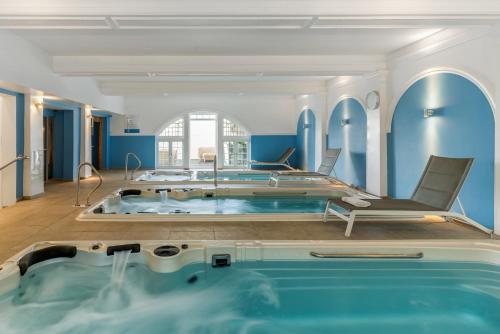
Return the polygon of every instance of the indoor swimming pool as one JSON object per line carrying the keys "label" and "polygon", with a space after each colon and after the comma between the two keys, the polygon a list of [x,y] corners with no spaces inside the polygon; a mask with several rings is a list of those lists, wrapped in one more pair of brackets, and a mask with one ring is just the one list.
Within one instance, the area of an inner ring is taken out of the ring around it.
{"label": "indoor swimming pool", "polygon": [[[185,171],[154,170],[156,171],[148,171],[144,173],[137,178],[131,181],[132,184],[162,184],[166,183],[175,184],[185,183],[186,181],[190,183],[198,183],[205,184],[214,182],[214,172],[202,170]],[[225,183],[264,183],[269,181],[270,172],[266,171],[233,170],[222,170],[217,172],[217,181]]]}
{"label": "indoor swimming pool", "polygon": [[[130,182],[132,184],[143,185],[166,184],[197,184],[210,184],[214,182],[214,172],[206,170],[190,171],[178,171],[157,170],[153,171],[148,171],[144,173]],[[217,181],[223,184],[269,184],[272,173],[270,171],[248,170],[221,170],[217,172]],[[281,184],[294,184],[298,183],[305,184],[331,184],[334,180],[333,178],[297,177],[290,178],[282,177]]]}
{"label": "indoor swimming pool", "polygon": [[192,333],[280,333],[415,334],[420,333],[491,334],[500,332],[500,294],[497,287],[500,279],[500,248],[498,242],[405,242],[355,242],[348,244],[340,242],[293,243],[237,242],[214,243],[188,242],[170,245],[150,241],[124,245],[84,242],[73,244],[44,244],[28,249],[5,263],[0,274],[0,332],[5,333]]}
{"label": "indoor swimming pool", "polygon": [[321,219],[329,198],[340,198],[349,194],[352,190],[312,189],[302,188],[281,190],[274,188],[256,188],[226,188],[206,189],[202,188],[136,189],[128,189],[119,191],[103,200],[80,214],[79,220],[128,220],[138,221],[161,220],[199,220],[203,221],[212,219],[223,220],[294,220]]}

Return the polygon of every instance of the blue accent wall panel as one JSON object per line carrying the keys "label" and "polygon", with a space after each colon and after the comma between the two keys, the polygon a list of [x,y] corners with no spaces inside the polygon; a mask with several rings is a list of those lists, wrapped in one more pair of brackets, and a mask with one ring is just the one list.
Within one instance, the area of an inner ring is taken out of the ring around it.
{"label": "blue accent wall panel", "polygon": [[142,168],[154,169],[156,162],[155,151],[156,153],[156,140],[155,136],[110,136],[110,168],[124,168],[125,157],[128,152],[132,152],[138,155],[142,162]]}
{"label": "blue accent wall panel", "polygon": [[112,115],[106,112],[100,111],[92,111],[92,116],[101,117],[103,121],[103,135],[102,142],[101,155],[103,166],[100,166],[101,169],[106,169],[110,168],[110,135],[111,137],[110,124]]}
{"label": "blue accent wall panel", "polygon": [[[352,184],[363,189],[366,189],[366,160],[367,120],[365,112],[362,105],[356,100],[352,98],[346,98],[338,103],[335,107],[330,117],[328,129],[327,148],[341,148],[342,150],[335,167],[336,176],[341,180],[349,184]],[[348,123],[342,126],[341,121],[346,119]]]}
{"label": "blue accent wall panel", "polygon": [[[16,155],[24,155],[24,111],[25,107],[24,94],[0,88],[0,93],[13,96],[16,98]],[[23,178],[24,170],[23,172],[24,161],[18,161],[16,164],[16,197],[19,199],[23,197]]]}
{"label": "blue accent wall panel", "polygon": [[[49,108],[44,109],[43,113],[44,117],[54,117],[53,144],[53,176],[55,179],[68,180],[73,180],[77,178],[77,168],[80,162],[80,148],[81,122],[81,109],[79,105],[56,101],[48,100],[44,100],[44,105],[49,106]],[[51,106],[58,109],[50,109]],[[67,108],[63,110],[58,108]]]}
{"label": "blue accent wall panel", "polygon": [[[276,161],[284,152],[288,147],[296,147],[296,135],[252,135],[250,139],[251,147],[251,160],[261,161],[265,162],[270,161]],[[297,167],[296,152],[291,156],[290,163],[293,167]],[[253,168],[258,168],[258,166],[253,166]]]}
{"label": "blue accent wall panel", "polygon": [[297,144],[297,163],[299,167],[304,170],[311,171],[315,171],[315,135],[316,123],[315,116],[312,110],[308,109],[300,113],[299,119],[297,125],[297,136],[296,140]]}
{"label": "blue accent wall panel", "polygon": [[[474,157],[474,163],[461,191],[460,198],[467,215],[487,227],[493,228],[494,168],[494,119],[492,109],[486,97],[476,85],[467,79],[455,74],[440,73],[428,76],[416,82],[403,94],[396,107],[392,122],[391,132],[388,136],[388,169],[389,195],[396,198],[407,198],[411,196],[430,155],[436,155],[452,157]],[[422,117],[425,108],[435,109],[435,114],[427,118]],[[458,211],[456,203],[451,210]]]}

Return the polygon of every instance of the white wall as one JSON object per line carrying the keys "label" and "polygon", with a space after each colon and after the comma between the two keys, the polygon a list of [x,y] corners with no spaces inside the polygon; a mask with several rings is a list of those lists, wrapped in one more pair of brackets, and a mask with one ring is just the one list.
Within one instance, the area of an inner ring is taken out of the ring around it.
{"label": "white wall", "polygon": [[[136,115],[141,132],[140,135],[154,135],[175,118],[186,113],[198,111],[208,111],[220,113],[240,123],[253,135],[276,134],[296,134],[295,99],[291,96],[277,96],[247,95],[241,96],[229,95],[178,95],[176,96],[130,96],[125,98],[125,114]],[[112,135],[124,135],[124,117],[112,116],[111,129]]]}
{"label": "white wall", "polygon": [[[10,95],[0,94],[0,166],[2,166],[13,160],[16,156],[16,98]],[[16,203],[16,164],[14,163],[0,172],[0,208],[13,205]]]}
{"label": "white wall", "polygon": [[43,99],[41,92],[32,91],[32,92],[25,94],[25,128],[24,137],[25,135],[24,150],[25,154],[31,158],[24,163],[23,196],[30,198],[44,193],[44,163],[45,165],[44,154],[43,127],[43,110],[39,106]]}
{"label": "white wall", "polygon": [[39,90],[58,97],[82,103],[91,104],[98,108],[118,113],[123,113],[123,97],[105,96],[99,92],[97,83],[93,79],[84,77],[62,77],[55,74],[52,70],[52,59],[43,50],[10,32],[3,30],[0,33],[0,56],[0,82],[12,83],[21,86]]}

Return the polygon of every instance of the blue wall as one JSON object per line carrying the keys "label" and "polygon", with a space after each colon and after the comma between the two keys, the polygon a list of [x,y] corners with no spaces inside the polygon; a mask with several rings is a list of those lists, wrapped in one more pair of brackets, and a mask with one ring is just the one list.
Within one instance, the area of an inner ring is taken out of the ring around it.
{"label": "blue wall", "polygon": [[44,99],[44,104],[47,108],[44,111],[44,117],[54,117],[54,160],[53,177],[56,179],[69,180],[73,180],[77,178],[77,168],[80,162],[80,146],[81,124],[81,109],[79,105],[65,102]]}
{"label": "blue wall", "polygon": [[111,146],[110,139],[111,134],[110,131],[110,124],[112,115],[105,113],[107,112],[92,111],[92,116],[101,117],[103,118],[103,133],[102,144],[101,155],[103,166],[100,166],[101,169],[106,169],[110,168],[110,144]]}
{"label": "blue wall", "polygon": [[[110,168],[124,168],[125,157],[128,152],[132,152],[138,155],[142,163],[142,168],[154,169],[156,161],[155,153],[156,151],[156,140],[155,136],[110,136]],[[135,162],[130,162],[130,167],[134,166]]]}
{"label": "blue wall", "polygon": [[[353,98],[346,98],[338,103],[335,107],[330,117],[328,131],[327,143],[328,148],[341,148],[342,151],[336,164],[335,171],[337,178],[349,184],[352,184],[363,189],[366,189],[366,143],[367,121],[365,112],[362,105]],[[349,123],[345,126],[341,126],[341,120],[347,119]]]}
{"label": "blue wall", "polygon": [[315,171],[315,135],[316,123],[315,116],[312,110],[308,109],[300,113],[299,119],[297,125],[297,136],[296,141],[297,163],[300,169],[311,171]]}
{"label": "blue wall", "polygon": [[[267,162],[268,161],[276,161],[284,152],[288,147],[296,147],[296,135],[252,135],[250,139],[251,150],[250,154],[252,160]],[[293,167],[297,166],[296,152],[291,156],[290,163]],[[258,169],[258,166],[254,167]],[[264,167],[267,169],[270,167]]]}
{"label": "blue wall", "polygon": [[[24,94],[11,91],[0,88],[0,93],[13,96],[16,98],[16,155],[24,155],[24,109],[25,107]],[[24,161],[18,161],[16,164],[16,195],[17,199],[21,199],[23,196],[23,169]]]}
{"label": "blue wall", "polygon": [[[392,131],[388,136],[388,167],[389,195],[396,198],[406,198],[410,197],[431,154],[452,157],[474,157],[475,161],[460,194],[461,201],[468,216],[488,227],[493,227],[494,167],[494,121],[492,109],[486,97],[474,83],[458,75],[445,73],[431,75],[420,80],[414,84],[404,93],[396,107],[392,122]],[[424,108],[436,109],[435,115],[428,118],[423,117]],[[456,204],[452,210],[458,211]]]}
{"label": "blue wall", "polygon": [[77,107],[75,110],[62,110],[44,109],[44,117],[49,117],[54,118],[53,141],[53,179],[72,180],[77,177],[77,169],[80,159],[80,111]]}

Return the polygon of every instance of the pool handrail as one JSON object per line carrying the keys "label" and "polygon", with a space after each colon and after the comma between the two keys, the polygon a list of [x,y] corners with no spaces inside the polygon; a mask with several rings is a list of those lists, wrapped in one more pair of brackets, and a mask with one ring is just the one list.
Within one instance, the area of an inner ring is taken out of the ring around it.
{"label": "pool handrail", "polygon": [[142,164],[141,160],[139,158],[136,154],[132,152],[128,152],[126,155],[125,160],[125,174],[124,179],[127,180],[128,180],[128,166],[129,156],[133,156],[136,160],[138,162],[138,166],[131,172],[130,180],[133,180],[134,178],[134,173],[138,170],[139,170]]}
{"label": "pool handrail", "polygon": [[[87,207],[91,205],[90,202],[90,196],[102,185],[103,181],[103,180],[102,176],[92,164],[88,162],[83,162],[78,166],[77,179],[76,198],[75,202],[74,207]],[[86,204],[80,204],[79,200],[80,182],[80,178],[81,168],[84,166],[89,166],[92,170],[98,177],[99,178],[99,182],[89,193],[86,198]]]}
{"label": "pool handrail", "polygon": [[18,155],[17,157],[4,165],[0,167],[0,171],[2,171],[6,168],[13,164],[14,163],[18,161],[30,159],[30,157],[28,156],[22,155]]}
{"label": "pool handrail", "polygon": [[218,180],[217,165],[217,155],[214,155],[213,165],[214,173],[214,188],[217,188],[218,184],[217,178]]}

